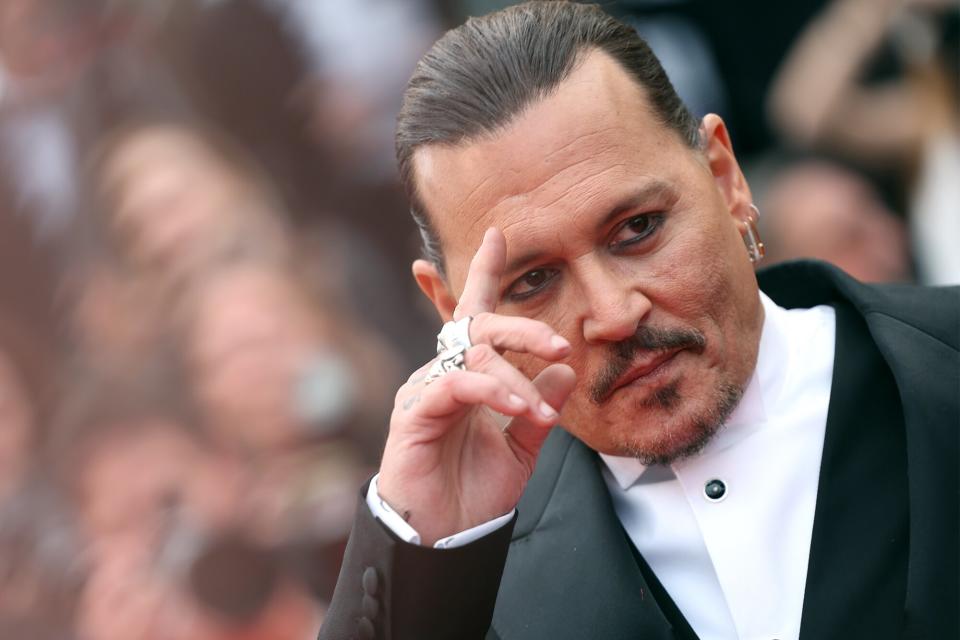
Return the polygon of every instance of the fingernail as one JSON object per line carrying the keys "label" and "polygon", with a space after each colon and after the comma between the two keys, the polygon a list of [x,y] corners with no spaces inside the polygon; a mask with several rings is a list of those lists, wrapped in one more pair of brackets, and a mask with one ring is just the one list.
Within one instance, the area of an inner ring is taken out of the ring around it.
{"label": "fingernail", "polygon": [[526,408],[527,404],[525,400],[519,396],[511,393],[508,398],[508,402],[511,406],[515,408],[520,409]]}
{"label": "fingernail", "polygon": [[570,348],[570,344],[568,340],[559,335],[553,335],[550,340],[551,344],[555,349],[564,351]]}
{"label": "fingernail", "polygon": [[549,419],[553,419],[557,417],[557,412],[547,403],[542,401],[539,406],[540,414],[545,418]]}

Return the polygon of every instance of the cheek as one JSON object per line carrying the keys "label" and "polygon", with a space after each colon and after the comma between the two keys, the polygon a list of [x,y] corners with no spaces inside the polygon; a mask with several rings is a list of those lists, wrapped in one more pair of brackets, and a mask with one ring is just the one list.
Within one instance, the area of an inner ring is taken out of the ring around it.
{"label": "cheek", "polygon": [[732,283],[741,277],[738,259],[742,257],[734,252],[734,243],[739,241],[736,228],[719,218],[712,218],[700,224],[688,223],[672,238],[670,243],[649,264],[645,277],[650,283],[648,288],[654,307],[682,321],[696,325],[701,331],[709,330],[700,323],[710,324],[710,320],[718,321],[735,302]]}
{"label": "cheek", "polygon": [[733,381],[740,383],[755,357],[756,346],[759,340],[759,302],[752,265],[747,258],[739,233],[734,225],[721,224],[719,221],[698,234],[696,250],[686,254],[688,259],[675,261],[675,305],[671,311],[703,332],[707,340],[707,347],[702,361],[706,368],[718,370]]}

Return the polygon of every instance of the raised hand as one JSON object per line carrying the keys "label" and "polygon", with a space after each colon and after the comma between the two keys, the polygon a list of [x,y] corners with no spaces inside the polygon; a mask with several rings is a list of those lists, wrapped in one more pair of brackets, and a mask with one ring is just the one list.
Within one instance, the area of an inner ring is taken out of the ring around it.
{"label": "raised hand", "polygon": [[422,544],[432,545],[435,541],[502,515],[514,508],[533,471],[539,450],[574,386],[576,377],[569,365],[551,363],[531,381],[502,356],[503,351],[525,352],[547,361],[557,361],[569,354],[570,344],[544,323],[527,318],[496,315],[495,311],[506,254],[505,239],[499,230],[489,229],[471,263],[464,290],[454,313],[454,321],[470,316],[469,335],[472,346],[465,353],[466,370],[454,370],[427,384],[426,376],[432,362],[420,368],[397,393],[378,483],[379,495],[420,533]]}

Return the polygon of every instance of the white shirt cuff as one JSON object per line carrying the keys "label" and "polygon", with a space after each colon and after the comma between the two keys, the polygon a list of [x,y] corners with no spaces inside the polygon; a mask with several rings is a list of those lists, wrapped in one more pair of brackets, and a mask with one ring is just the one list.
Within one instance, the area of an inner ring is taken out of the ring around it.
{"label": "white shirt cuff", "polygon": [[[412,527],[379,496],[378,489],[378,483],[379,473],[371,480],[366,497],[366,502],[373,515],[402,540],[408,543],[421,545],[421,535]],[[517,510],[513,509],[509,513],[439,540],[434,544],[434,548],[443,549],[464,546],[483,537],[507,524],[513,517]]]}

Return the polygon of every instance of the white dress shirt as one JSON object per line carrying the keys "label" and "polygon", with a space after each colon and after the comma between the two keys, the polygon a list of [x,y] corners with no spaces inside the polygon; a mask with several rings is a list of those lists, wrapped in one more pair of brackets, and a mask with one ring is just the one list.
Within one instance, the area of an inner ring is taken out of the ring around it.
{"label": "white dress shirt", "polygon": [[[701,640],[794,640],[798,639],[832,376],[836,328],[834,310],[826,306],[786,311],[760,293],[765,313],[757,365],[737,408],[701,454],[666,467],[645,467],[636,459],[600,454],[606,465],[603,471],[617,514],[629,536]],[[366,496],[371,511],[402,539],[419,544],[419,535],[378,497],[375,477]],[[440,541],[434,546],[446,548],[467,544],[507,523],[513,512]],[[723,483],[723,495],[718,499],[707,498],[705,486],[716,479]]]}

